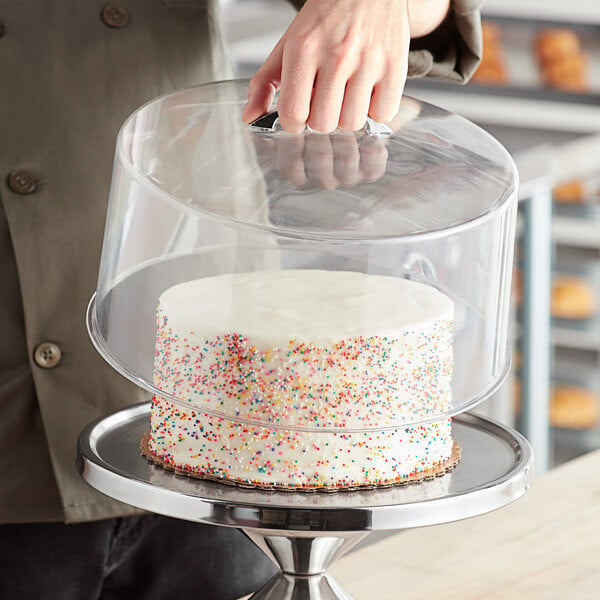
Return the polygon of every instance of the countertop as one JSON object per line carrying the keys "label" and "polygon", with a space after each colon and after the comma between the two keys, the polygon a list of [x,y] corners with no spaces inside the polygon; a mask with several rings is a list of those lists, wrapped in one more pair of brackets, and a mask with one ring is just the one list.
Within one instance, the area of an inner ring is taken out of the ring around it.
{"label": "countertop", "polygon": [[535,480],[529,491],[519,500],[494,512],[467,520],[397,533],[349,553],[331,567],[330,572],[355,600],[425,600],[431,598],[466,600],[583,600],[600,599],[600,451],[596,451],[566,463]]}

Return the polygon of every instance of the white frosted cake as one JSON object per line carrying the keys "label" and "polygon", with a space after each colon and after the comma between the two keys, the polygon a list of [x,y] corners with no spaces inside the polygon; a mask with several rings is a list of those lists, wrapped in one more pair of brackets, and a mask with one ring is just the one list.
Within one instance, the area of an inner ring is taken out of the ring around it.
{"label": "white frosted cake", "polygon": [[160,464],[195,476],[254,486],[299,489],[333,489],[396,484],[446,472],[459,460],[449,418],[412,426],[408,424],[435,418],[449,408],[451,399],[453,302],[433,287],[403,279],[344,271],[284,270],[228,274],[186,282],[166,290],[159,299],[154,375],[155,385],[172,398],[154,397],[151,412],[151,429],[143,444],[144,453]]}

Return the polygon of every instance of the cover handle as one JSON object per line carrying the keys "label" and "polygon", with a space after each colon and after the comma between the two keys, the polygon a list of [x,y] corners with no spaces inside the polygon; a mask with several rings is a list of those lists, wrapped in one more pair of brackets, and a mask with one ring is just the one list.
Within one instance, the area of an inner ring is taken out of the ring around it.
{"label": "cover handle", "polygon": [[[249,125],[251,129],[263,132],[273,132],[281,130],[277,128],[279,115],[277,110],[274,110],[263,115],[254,121]],[[378,136],[385,135],[392,135],[393,131],[389,126],[384,123],[379,123],[368,117],[366,121],[366,134]]]}

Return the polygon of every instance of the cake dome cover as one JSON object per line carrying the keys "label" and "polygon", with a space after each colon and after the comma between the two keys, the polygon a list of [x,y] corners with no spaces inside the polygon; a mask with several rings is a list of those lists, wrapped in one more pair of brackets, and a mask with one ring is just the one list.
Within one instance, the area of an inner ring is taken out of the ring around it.
{"label": "cake dome cover", "polygon": [[[504,148],[485,131],[461,117],[406,96],[394,120],[386,125],[368,121],[360,131],[286,133],[278,124],[275,99],[271,112],[248,127],[240,119],[247,97],[248,81],[232,80],[189,88],[155,99],[136,111],[119,132],[98,284],[88,312],[88,325],[94,345],[115,369],[148,391],[184,405],[204,402],[181,386],[163,386],[156,372],[160,325],[159,298],[176,285],[216,277],[289,271],[281,282],[293,280],[293,271],[350,272],[409,280],[434,288],[453,302],[451,401],[367,424],[368,428],[423,423],[461,412],[489,396],[499,385],[508,368],[508,315],[516,207],[517,174],[512,160]],[[268,338],[270,321],[252,294],[244,309]],[[234,285],[224,295],[237,294],[235,303],[225,296],[218,309],[236,311],[236,322],[245,292]],[[207,413],[252,420],[253,414],[240,415],[239,407],[203,405]],[[206,303],[198,306],[198,323],[210,323],[212,316]],[[335,306],[324,303],[324,324],[335,318]],[[302,312],[301,304],[289,303],[289,312]],[[356,314],[359,324],[368,308],[362,305]],[[221,335],[241,335],[245,332],[222,330]]]}

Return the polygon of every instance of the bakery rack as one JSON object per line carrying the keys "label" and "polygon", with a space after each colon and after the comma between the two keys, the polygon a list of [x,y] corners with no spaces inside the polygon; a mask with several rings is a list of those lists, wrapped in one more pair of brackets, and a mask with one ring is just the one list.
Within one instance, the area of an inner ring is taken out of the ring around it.
{"label": "bakery rack", "polygon": [[[504,144],[514,156],[520,175],[520,216],[524,294],[522,311],[515,317],[515,339],[522,347],[521,416],[516,421],[512,386],[507,386],[487,411],[505,422],[517,423],[535,448],[536,470],[540,473],[562,460],[564,442],[579,439],[581,452],[595,448],[596,431],[553,429],[549,423],[548,401],[556,372],[569,365],[564,354],[592,372],[600,368],[600,328],[596,319],[581,321],[552,319],[549,300],[557,257],[568,247],[596,254],[596,264],[600,259],[600,196],[584,206],[559,205],[551,199],[553,186],[566,180],[600,174],[600,53],[600,4],[594,0],[551,1],[488,0],[482,7],[484,19],[496,24],[501,31],[509,80],[503,86],[473,83],[463,86],[428,80],[410,80],[407,85],[409,93],[463,115],[480,124]],[[544,28],[569,28],[578,34],[589,59],[589,89],[584,93],[571,93],[543,87],[532,50],[535,37]],[[599,395],[598,381],[590,383]],[[595,287],[600,300],[600,287]]]}

